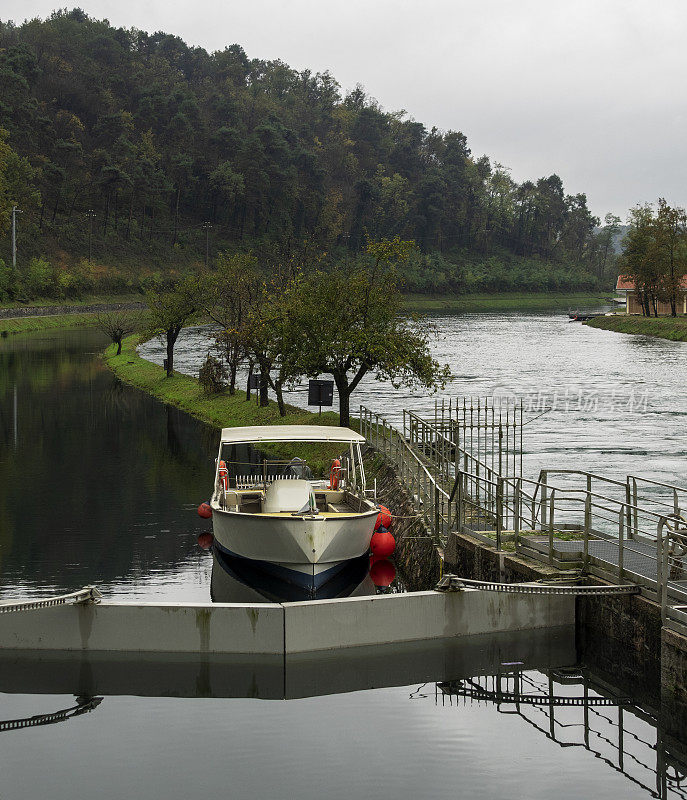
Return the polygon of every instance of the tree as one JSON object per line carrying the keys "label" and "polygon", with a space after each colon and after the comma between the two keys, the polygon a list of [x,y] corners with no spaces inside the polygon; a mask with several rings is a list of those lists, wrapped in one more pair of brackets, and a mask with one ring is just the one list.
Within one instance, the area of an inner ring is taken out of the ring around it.
{"label": "tree", "polygon": [[96,325],[117,347],[116,355],[121,355],[122,339],[127,335],[134,332],[139,324],[139,320],[135,317],[119,312],[104,312],[96,315]]}
{"label": "tree", "polygon": [[663,198],[659,198],[656,216],[652,221],[653,244],[652,255],[655,261],[657,270],[661,277],[661,286],[664,294],[670,304],[672,317],[675,317],[677,312],[677,302],[684,276],[687,271],[687,216],[683,208],[671,208]]}
{"label": "tree", "polygon": [[306,372],[308,367],[303,362],[303,345],[305,334],[300,325],[304,318],[301,312],[304,293],[307,289],[303,282],[302,276],[298,274],[294,277],[277,277],[268,282],[263,282],[249,309],[245,333],[246,346],[254,355],[261,369],[262,384],[270,386],[275,393],[280,415],[286,416],[286,408],[283,397],[284,388]]}
{"label": "tree", "polygon": [[600,248],[600,257],[598,271],[599,277],[603,277],[606,271],[609,256],[613,251],[613,247],[614,241],[619,232],[620,228],[621,218],[611,213],[607,213],[604,219],[604,226],[595,237]]}
{"label": "tree", "polygon": [[219,254],[216,260],[216,270],[205,282],[203,290],[200,294],[200,306],[206,315],[221,328],[215,339],[216,344],[223,353],[228,365],[229,377],[229,391],[232,396],[235,392],[238,366],[246,355],[247,346],[245,329],[252,297],[257,294],[260,281],[256,257],[251,254],[230,254],[225,252]]}
{"label": "tree", "polygon": [[394,262],[407,256],[411,243],[396,240],[367,243],[367,262],[356,264],[350,271],[338,270],[328,273],[318,271],[304,278],[298,294],[301,302],[290,307],[290,318],[302,341],[299,362],[302,373],[314,376],[325,372],[333,376],[339,395],[340,426],[350,426],[350,397],[365,375],[372,372],[378,380],[389,380],[395,385],[420,385],[433,389],[444,385],[449,376],[448,367],[441,367],[431,355],[429,341],[432,331],[427,322],[410,319],[402,315],[402,301],[398,277],[393,267]]}
{"label": "tree", "polygon": [[195,277],[190,277],[176,283],[171,289],[148,289],[145,294],[149,315],[148,334],[157,336],[166,343],[167,366],[166,373],[168,378],[172,376],[174,367],[174,348],[179,335],[183,327],[192,321],[199,307],[199,283]]}
{"label": "tree", "polygon": [[633,281],[637,295],[645,316],[650,316],[652,307],[657,317],[657,298],[660,291],[660,275],[656,267],[655,261],[652,257],[653,241],[652,229],[653,217],[653,209],[649,204],[631,209],[629,217],[630,228],[624,242],[624,248],[619,260],[625,279]]}

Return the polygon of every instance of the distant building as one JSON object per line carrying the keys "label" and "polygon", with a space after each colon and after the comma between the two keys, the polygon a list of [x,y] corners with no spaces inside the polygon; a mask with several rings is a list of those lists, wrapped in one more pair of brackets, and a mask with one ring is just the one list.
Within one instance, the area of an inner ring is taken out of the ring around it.
{"label": "distant building", "polygon": [[[643,309],[636,295],[636,291],[634,281],[630,280],[626,280],[619,276],[616,287],[617,293],[624,293],[626,298],[626,313],[631,314],[642,314]],[[680,290],[676,305],[676,311],[678,314],[687,315],[687,275],[682,278]],[[670,302],[657,302],[657,310],[659,315],[670,315],[671,311]]]}

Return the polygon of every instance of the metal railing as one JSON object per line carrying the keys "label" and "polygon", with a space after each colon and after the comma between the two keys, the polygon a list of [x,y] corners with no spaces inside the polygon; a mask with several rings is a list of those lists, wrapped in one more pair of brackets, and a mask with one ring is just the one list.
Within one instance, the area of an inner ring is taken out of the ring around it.
{"label": "metal railing", "polygon": [[62,605],[69,603],[79,604],[98,603],[103,594],[94,586],[90,585],[71,593],[45,599],[18,601],[6,601],[0,602],[0,613],[6,613],[40,609]]}
{"label": "metal railing", "polygon": [[[537,481],[499,476],[487,486],[488,480],[459,472],[450,499],[455,501],[456,529],[478,533],[481,529],[500,551],[509,540],[515,549],[558,568],[577,567],[583,571],[621,584],[631,582],[641,587],[644,593],[661,604],[663,620],[687,626],[687,528],[678,505],[656,497],[646,502],[634,488],[631,475],[626,482],[579,470],[542,470]],[[496,496],[495,508],[480,501],[489,491]],[[469,488],[477,483],[483,484],[481,494],[472,494]],[[664,488],[674,489],[680,499],[685,490],[665,484]],[[553,484],[553,476],[564,479]]]}
{"label": "metal railing", "polygon": [[362,406],[360,406],[360,432],[395,468],[412,501],[414,507],[424,522],[436,544],[443,547],[454,524],[449,494],[441,483],[431,472],[427,464],[398,431],[391,426],[385,418]]}
{"label": "metal railing", "polygon": [[687,488],[629,475],[624,481],[583,470],[541,470],[536,481],[517,475],[506,475],[450,438],[450,421],[433,423],[405,410],[403,434],[393,428],[384,417],[360,406],[361,433],[394,466],[438,543],[445,544],[449,531],[468,532],[493,542],[497,550],[511,549],[564,570],[574,569],[620,584],[635,583],[645,595],[661,603],[663,621],[687,631],[687,521],[681,509],[687,509]]}

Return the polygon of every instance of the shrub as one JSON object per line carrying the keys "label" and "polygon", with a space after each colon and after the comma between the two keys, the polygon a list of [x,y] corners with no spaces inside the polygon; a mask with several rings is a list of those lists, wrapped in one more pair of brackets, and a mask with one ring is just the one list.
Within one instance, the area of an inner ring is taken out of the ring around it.
{"label": "shrub", "polygon": [[224,391],[227,387],[228,374],[223,362],[208,353],[199,371],[198,379],[201,387],[206,395],[218,394]]}
{"label": "shrub", "polygon": [[47,260],[43,258],[35,257],[31,259],[21,281],[28,296],[33,297],[49,296],[53,293],[55,289],[52,270],[51,266]]}

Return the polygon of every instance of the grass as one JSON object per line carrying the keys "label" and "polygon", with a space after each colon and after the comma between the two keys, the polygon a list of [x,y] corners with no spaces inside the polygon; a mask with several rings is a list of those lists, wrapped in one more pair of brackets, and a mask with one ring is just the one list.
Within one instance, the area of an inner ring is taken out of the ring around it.
{"label": "grass", "polygon": [[687,317],[657,317],[659,318],[620,314],[607,317],[599,317],[582,323],[591,327],[622,333],[644,335],[675,341],[687,341]]}
{"label": "grass", "polygon": [[[339,415],[333,412],[325,412],[321,415],[288,405],[286,417],[280,417],[276,402],[271,400],[267,407],[258,407],[255,400],[246,401],[244,390],[232,396],[227,393],[206,396],[195,378],[175,372],[168,379],[163,368],[139,356],[135,349],[141,337],[134,335],[123,339],[122,353],[117,357],[115,345],[108,347],[103,356],[105,362],[121,380],[146,392],[167,404],[172,405],[217,428],[241,426],[281,424],[290,425],[339,425]],[[260,446],[262,450],[279,459],[290,459],[296,456],[304,458],[313,469],[321,474],[328,470],[331,461],[342,449],[341,445],[316,444],[312,445],[286,443],[282,445]]]}
{"label": "grass", "polygon": [[12,319],[0,319],[0,335],[4,335],[63,328],[81,327],[95,324],[96,314],[71,314],[31,317]]}
{"label": "grass", "polygon": [[426,295],[407,295],[405,303],[407,310],[425,312],[440,311],[465,313],[547,309],[558,308],[562,311],[567,311],[571,307],[603,303],[611,295],[610,291],[606,295],[599,293],[582,293],[568,294],[546,293],[511,293],[448,295],[437,297]]}
{"label": "grass", "polygon": [[[96,324],[98,313],[88,313],[80,314],[70,313],[68,314],[41,316],[7,319],[0,319],[0,336],[56,329],[64,329],[77,327],[92,326]],[[120,312],[124,314],[136,315],[136,312]]]}

